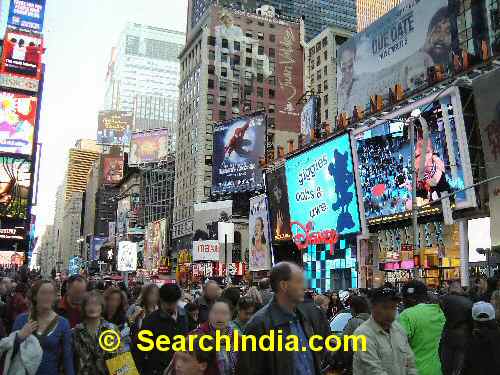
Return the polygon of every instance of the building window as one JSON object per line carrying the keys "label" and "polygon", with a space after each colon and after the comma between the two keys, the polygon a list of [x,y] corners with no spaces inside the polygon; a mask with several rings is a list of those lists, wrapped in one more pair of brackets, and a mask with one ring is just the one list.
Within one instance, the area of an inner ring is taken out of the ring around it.
{"label": "building window", "polygon": [[264,61],[262,60],[256,60],[256,66],[258,71],[263,71],[264,67]]}
{"label": "building window", "polygon": [[327,108],[325,111],[325,117],[324,115],[325,119],[329,119],[329,112]]}
{"label": "building window", "polygon": [[263,73],[257,73],[257,81],[258,83],[262,83],[264,82],[264,78]]}
{"label": "building window", "polygon": [[214,95],[210,94],[208,94],[207,97],[207,104],[214,104]]}
{"label": "building window", "polygon": [[210,61],[214,61],[215,59],[215,51],[211,50],[209,50],[208,53],[208,58]]}
{"label": "building window", "polygon": [[323,38],[322,42],[322,46],[325,47],[327,46],[327,37],[326,37],[324,38]]}
{"label": "building window", "polygon": [[216,42],[216,38],[213,36],[208,36],[207,40],[207,44],[211,46],[215,46]]}
{"label": "building window", "polygon": [[236,41],[234,41],[234,50],[236,51],[240,51],[240,42]]}
{"label": "building window", "polygon": [[253,48],[252,45],[253,44],[247,43],[246,46],[246,52],[248,53],[252,53]]}
{"label": "building window", "polygon": [[264,34],[262,32],[258,32],[258,39],[262,41],[264,40]]}
{"label": "building window", "polygon": [[250,71],[245,71],[245,81],[252,81],[253,79],[253,73]]}
{"label": "building window", "polygon": [[219,111],[219,120],[223,120],[222,121],[226,119],[226,111]]}
{"label": "building window", "polygon": [[227,68],[225,67],[221,67],[221,77],[227,78]]}
{"label": "building window", "polygon": [[271,58],[275,58],[275,49],[273,48],[269,48],[269,57]]}
{"label": "building window", "polygon": [[321,93],[323,91],[321,90],[322,86],[321,83],[317,85],[317,94]]}
{"label": "building window", "polygon": [[256,105],[257,108],[255,109],[259,110],[264,109],[264,103],[262,102],[257,102]]}
{"label": "building window", "polygon": [[208,66],[208,74],[215,74],[215,66],[211,64],[209,65]]}
{"label": "building window", "polygon": [[252,86],[246,85],[245,85],[244,89],[244,93],[245,97],[251,96],[253,92],[253,90]]}
{"label": "building window", "polygon": [[319,80],[320,80],[322,76],[321,75],[321,70],[318,70],[317,72],[316,79]]}
{"label": "building window", "polygon": [[233,69],[233,79],[238,80],[240,79],[240,70],[238,69]]}
{"label": "building window", "polygon": [[239,83],[233,83],[232,86],[232,90],[233,96],[238,96],[239,94]]}
{"label": "building window", "polygon": [[323,84],[324,91],[327,91],[328,89],[328,81],[325,80]]}
{"label": "building window", "polygon": [[328,66],[324,66],[324,72],[325,78],[327,76],[328,72]]}
{"label": "building window", "polygon": [[220,96],[219,99],[219,105],[222,106],[226,106],[227,102],[227,100],[226,96]]}
{"label": "building window", "polygon": [[214,87],[214,80],[212,79],[208,79],[208,87],[209,89],[213,89]]}
{"label": "building window", "polygon": [[275,90],[273,89],[269,89],[269,98],[274,98],[275,96]]}
{"label": "building window", "polygon": [[224,52],[222,53],[221,54],[221,62],[223,63],[227,63],[228,61],[228,53]]}
{"label": "building window", "polygon": [[207,120],[209,121],[213,121],[213,112],[210,108],[208,111],[207,109]]}
{"label": "building window", "polygon": [[328,95],[325,95],[323,99],[324,104],[327,105],[328,103]]}
{"label": "building window", "polygon": [[276,80],[274,75],[270,76],[269,75],[268,82],[270,86],[275,86],[276,84]]}
{"label": "building window", "polygon": [[220,91],[225,91],[223,92],[227,91],[227,82],[224,80],[220,80],[220,82],[219,87]]}
{"label": "building window", "polygon": [[316,52],[319,52],[321,49],[321,42],[318,42],[316,45]]}
{"label": "building window", "polygon": [[246,34],[245,34],[247,38],[253,38],[253,35],[251,31],[247,31]]}
{"label": "building window", "polygon": [[273,62],[269,62],[269,67],[271,74],[274,74],[275,72],[275,63]]}
{"label": "building window", "polygon": [[262,56],[263,54],[264,56],[264,47],[259,45],[258,48],[258,55]]}
{"label": "building window", "polygon": [[318,68],[321,63],[321,57],[319,54],[317,57],[316,64],[318,66]]}
{"label": "building window", "polygon": [[246,62],[245,66],[248,67],[252,67],[252,58],[248,57],[246,58]]}
{"label": "building window", "polygon": [[259,97],[263,97],[264,95],[264,91],[262,87],[257,87],[257,96]]}
{"label": "building window", "polygon": [[233,97],[232,100],[232,107],[235,108],[239,108],[239,98],[237,97]]}
{"label": "building window", "polygon": [[275,128],[275,118],[273,117],[269,117],[267,121],[267,122],[269,126],[269,127],[274,128]]}
{"label": "building window", "polygon": [[222,48],[228,48],[228,40],[224,38],[222,40]]}
{"label": "building window", "polygon": [[328,61],[328,52],[326,49],[324,52],[324,60],[327,61]]}
{"label": "building window", "polygon": [[269,104],[268,107],[268,113],[271,114],[275,113],[275,104]]}
{"label": "building window", "polygon": [[276,36],[274,34],[270,34],[269,37],[269,41],[273,43],[276,41]]}
{"label": "building window", "polygon": [[233,65],[232,63],[233,67],[235,65],[240,65],[240,56],[238,55],[233,55],[232,57]]}

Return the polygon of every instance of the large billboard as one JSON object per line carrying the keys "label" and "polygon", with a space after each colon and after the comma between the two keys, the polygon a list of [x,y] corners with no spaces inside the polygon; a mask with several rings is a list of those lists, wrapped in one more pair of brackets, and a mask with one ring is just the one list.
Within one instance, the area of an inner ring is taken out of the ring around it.
{"label": "large billboard", "polygon": [[301,115],[301,127],[300,132],[305,138],[305,143],[311,143],[311,137],[314,137],[314,133],[317,126],[318,118],[317,114],[318,110],[318,96],[311,96],[304,106]]}
{"label": "large billboard", "polygon": [[128,145],[130,142],[130,130],[133,124],[133,113],[125,111],[101,111],[98,115],[98,122],[97,143],[107,145]]}
{"label": "large billboard", "polygon": [[0,91],[0,152],[28,156],[32,156],[35,129],[37,106],[37,97],[22,94]]}
{"label": "large billboard", "polygon": [[222,123],[214,125],[213,138],[213,156],[212,193],[217,194],[231,193],[256,190],[263,187],[263,183],[262,170],[259,163],[265,156],[266,118],[265,114],[260,113],[250,116],[245,116]]}
{"label": "large billboard", "polygon": [[354,105],[363,108],[369,103],[371,95],[385,95],[397,84],[401,84],[404,89],[414,89],[426,83],[428,68],[441,63],[446,67],[450,64],[456,26],[451,19],[447,0],[426,1],[403,2],[360,33],[356,34],[339,48],[337,56],[337,87],[339,112],[353,113]]}
{"label": "large billboard", "polygon": [[249,232],[249,271],[256,271],[269,270],[271,267],[271,240],[268,221],[267,198],[265,194],[250,199]]}
{"label": "large billboard", "polygon": [[8,25],[23,29],[25,29],[36,32],[42,32],[44,22],[45,4],[45,0],[10,0],[9,14],[8,19]]}
{"label": "large billboard", "polygon": [[[418,173],[423,164],[423,180],[417,182],[417,205],[422,206],[450,193],[472,185],[472,175],[461,101],[458,88],[453,87],[438,95],[433,95],[388,115],[374,126],[357,130],[357,149],[360,177],[365,213],[367,220],[404,213],[412,208],[412,179],[411,148],[415,147],[416,158],[415,167]],[[429,141],[426,147],[424,143],[424,131],[420,122],[416,122],[416,141],[413,147],[409,141],[407,119],[416,108],[420,108],[428,127]],[[455,195],[451,202],[458,209],[475,206],[475,193],[473,188]]]}
{"label": "large billboard", "polygon": [[148,163],[161,161],[166,159],[168,155],[168,130],[157,130],[157,131],[134,133],[131,138],[131,151],[129,161],[129,165],[134,165],[142,163]]}
{"label": "large billboard", "polygon": [[120,182],[123,176],[124,161],[122,156],[110,155],[104,155],[103,158],[103,179],[105,184],[116,184]]}
{"label": "large billboard", "polygon": [[132,272],[136,271],[137,267],[137,262],[138,244],[133,242],[127,241],[120,241],[119,244],[117,259],[117,270],[121,272]]}
{"label": "large billboard", "polygon": [[218,222],[228,222],[232,214],[232,200],[227,200],[225,201],[212,202],[195,204],[194,207],[194,234],[193,241],[218,240]]}
{"label": "large billboard", "polygon": [[166,219],[162,219],[162,220],[149,223],[146,229],[146,236],[144,250],[144,264],[146,269],[158,269],[161,255],[165,253],[166,247]]}
{"label": "large billboard", "polygon": [[0,217],[7,217],[24,219],[27,218],[27,210],[30,190],[31,178],[31,162],[26,160],[4,156],[0,156]]}
{"label": "large billboard", "polygon": [[2,57],[1,72],[38,79],[40,79],[42,70],[43,40],[40,35],[30,34],[15,30],[8,29],[5,36]]}
{"label": "large billboard", "polygon": [[106,243],[108,239],[107,237],[93,236],[91,240],[90,251],[90,260],[97,260],[101,257],[100,256],[101,247]]}
{"label": "large billboard", "polygon": [[310,240],[311,235],[328,232],[329,239],[333,242],[337,236],[357,233],[361,231],[361,226],[355,175],[349,134],[344,134],[306,151],[286,161],[286,176],[288,184],[289,203],[292,233],[299,248],[304,248],[308,243],[313,244]]}
{"label": "large billboard", "polygon": [[274,241],[288,241],[292,239],[292,236],[290,228],[290,217],[288,199],[288,193],[285,169],[284,165],[275,169],[266,171],[266,187],[269,204],[269,211],[271,234]]}

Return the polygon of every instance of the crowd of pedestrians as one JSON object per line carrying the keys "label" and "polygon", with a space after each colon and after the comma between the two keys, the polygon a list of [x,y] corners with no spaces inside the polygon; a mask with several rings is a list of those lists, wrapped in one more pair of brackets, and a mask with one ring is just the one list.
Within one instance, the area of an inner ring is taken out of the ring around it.
{"label": "crowd of pedestrians", "polygon": [[[0,375],[111,375],[108,362],[120,354],[129,353],[140,375],[313,375],[317,374],[368,375],[500,375],[500,315],[500,283],[497,279],[473,281],[472,287],[466,290],[457,282],[450,283],[446,290],[430,292],[424,283],[416,280],[407,283],[397,290],[389,284],[374,290],[362,289],[319,294],[306,290],[303,270],[295,264],[283,262],[274,266],[269,277],[250,287],[226,286],[223,290],[215,280],[207,280],[199,296],[174,284],[166,284],[160,287],[150,283],[134,292],[125,287],[87,281],[83,276],[72,276],[60,285],[52,280],[28,278],[14,280],[8,277],[0,278]],[[292,335],[297,338],[300,350],[256,350],[238,351],[222,339],[220,348],[207,351],[200,339],[202,335],[214,338],[219,334],[233,336],[234,332],[255,336],[257,341],[273,330],[282,332],[284,338]],[[338,351],[312,350],[310,339],[315,334],[325,338],[332,334],[329,322],[341,313],[349,313],[351,317],[344,326],[340,336],[363,335],[366,339],[366,350],[354,350],[352,343]],[[138,350],[142,330],[150,331],[155,338],[163,335],[172,342],[177,335],[185,337],[192,343],[182,351],[162,350],[156,346],[148,351]],[[104,351],[99,344],[100,334],[109,330],[116,332],[120,339],[117,349],[111,352]]]}

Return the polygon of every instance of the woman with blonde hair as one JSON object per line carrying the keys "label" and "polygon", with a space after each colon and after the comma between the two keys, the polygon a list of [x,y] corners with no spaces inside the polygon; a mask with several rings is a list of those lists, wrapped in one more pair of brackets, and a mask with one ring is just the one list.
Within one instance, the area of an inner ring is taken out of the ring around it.
{"label": "woman with blonde hair", "polygon": [[258,310],[262,307],[263,303],[263,300],[260,292],[257,287],[253,286],[249,288],[245,296],[251,298],[254,302],[256,306],[256,310]]}

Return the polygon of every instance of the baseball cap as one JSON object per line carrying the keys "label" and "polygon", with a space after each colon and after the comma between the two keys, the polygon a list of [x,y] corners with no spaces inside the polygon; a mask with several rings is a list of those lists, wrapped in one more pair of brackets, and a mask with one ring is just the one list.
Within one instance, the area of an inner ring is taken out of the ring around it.
{"label": "baseball cap", "polygon": [[492,304],[485,302],[482,301],[475,303],[472,308],[472,316],[475,321],[490,321],[495,319],[495,310]]}
{"label": "baseball cap", "polygon": [[373,290],[370,297],[372,304],[379,303],[381,303],[389,301],[400,301],[397,291],[391,288],[385,287],[384,287]]}

